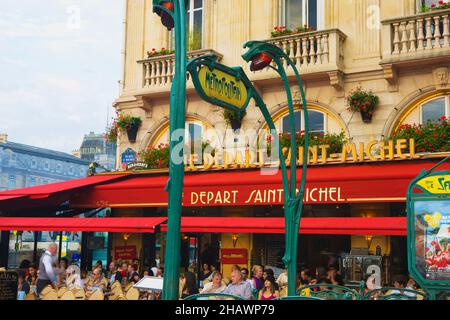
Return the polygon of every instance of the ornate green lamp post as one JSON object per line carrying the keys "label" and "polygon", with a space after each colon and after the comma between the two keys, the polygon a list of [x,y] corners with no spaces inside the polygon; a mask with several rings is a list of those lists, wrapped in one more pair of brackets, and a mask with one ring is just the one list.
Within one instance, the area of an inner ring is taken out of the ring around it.
{"label": "ornate green lamp post", "polygon": [[[283,179],[284,198],[286,250],[283,259],[288,272],[288,295],[293,297],[296,293],[296,270],[299,226],[303,207],[303,202],[306,179],[308,151],[309,142],[308,139],[309,132],[307,104],[300,75],[294,63],[282,49],[270,43],[258,41],[251,41],[244,44],[244,48],[248,48],[248,51],[242,56],[244,60],[251,63],[250,67],[251,71],[257,71],[269,67],[273,68],[281,77],[286,93],[288,102],[291,144],[290,175],[290,179],[288,178],[286,165],[280,151],[280,161]],[[305,132],[302,175],[298,192],[297,191],[296,166],[297,156],[296,143],[295,120],[292,94],[284,65],[283,58],[294,71],[301,95],[304,114]],[[275,130],[272,120],[270,122],[270,129]],[[276,63],[276,67],[271,66],[272,61]],[[264,114],[266,119],[271,116],[268,114]]]}
{"label": "ornate green lamp post", "polygon": [[184,175],[183,148],[178,146],[184,146],[184,135],[186,112],[185,108],[186,100],[186,66],[187,62],[186,45],[186,0],[173,0],[169,1],[153,0],[153,11],[161,17],[163,25],[167,27],[169,31],[173,28],[175,29],[175,73],[170,96],[170,113],[169,117],[170,135],[169,179],[166,188],[168,195],[168,218],[167,241],[165,256],[165,264],[163,290],[163,300],[177,300],[179,293],[179,279],[180,251],[181,241],[180,237],[182,204],[182,196]]}

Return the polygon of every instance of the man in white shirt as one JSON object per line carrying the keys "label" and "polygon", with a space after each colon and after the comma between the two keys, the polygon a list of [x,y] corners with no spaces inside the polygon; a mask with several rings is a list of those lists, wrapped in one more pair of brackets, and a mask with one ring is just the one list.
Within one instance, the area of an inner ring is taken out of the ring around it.
{"label": "man in white shirt", "polygon": [[53,256],[55,256],[57,252],[58,247],[56,243],[51,243],[48,248],[42,256],[39,263],[39,274],[38,279],[36,285],[36,290],[38,294],[47,286],[50,285],[56,289],[57,286],[55,280],[56,282],[55,272],[53,268]]}

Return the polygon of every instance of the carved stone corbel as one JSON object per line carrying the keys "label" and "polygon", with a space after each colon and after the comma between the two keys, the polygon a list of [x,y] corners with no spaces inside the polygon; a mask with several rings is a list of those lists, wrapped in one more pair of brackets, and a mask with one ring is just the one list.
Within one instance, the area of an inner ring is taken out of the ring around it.
{"label": "carved stone corbel", "polygon": [[449,79],[449,68],[447,67],[437,67],[439,68],[434,68],[432,73],[436,90],[448,89],[450,88]]}
{"label": "carved stone corbel", "polygon": [[331,71],[333,72],[328,72],[328,75],[330,80],[330,84],[336,91],[336,96],[339,97],[343,97],[344,95],[344,75],[342,71]]}
{"label": "carved stone corbel", "polygon": [[394,92],[398,91],[398,76],[397,71],[393,65],[391,64],[385,64],[387,65],[382,65],[384,77],[388,84],[388,91],[390,92]]}
{"label": "carved stone corbel", "polygon": [[151,118],[152,116],[152,107],[153,107],[149,100],[141,96],[137,96],[139,97],[136,97],[137,106],[145,111],[145,117],[147,118]]}

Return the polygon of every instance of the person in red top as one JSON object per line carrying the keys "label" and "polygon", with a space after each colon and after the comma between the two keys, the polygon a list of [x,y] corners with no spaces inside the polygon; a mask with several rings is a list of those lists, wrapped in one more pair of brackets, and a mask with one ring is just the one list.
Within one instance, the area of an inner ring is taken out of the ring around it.
{"label": "person in red top", "polygon": [[264,287],[260,290],[258,300],[272,300],[280,297],[279,292],[279,291],[275,289],[275,286],[273,278],[269,277],[264,281]]}

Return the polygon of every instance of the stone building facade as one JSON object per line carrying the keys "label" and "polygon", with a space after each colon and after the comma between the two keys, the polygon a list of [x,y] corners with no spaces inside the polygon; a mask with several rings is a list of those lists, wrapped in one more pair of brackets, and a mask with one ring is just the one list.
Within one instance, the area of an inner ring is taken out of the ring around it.
{"label": "stone building facade", "polygon": [[[450,59],[448,20],[450,11],[442,10],[420,13],[420,6],[431,1],[343,0],[288,1],[280,0],[206,0],[191,2],[189,17],[195,28],[201,26],[201,48],[189,52],[189,58],[206,53],[216,53],[224,64],[231,66],[242,66],[262,96],[282,132],[282,119],[287,113],[287,102],[282,84],[275,72],[269,69],[253,73],[241,57],[243,43],[249,40],[267,40],[282,47],[295,62],[302,76],[306,96],[313,121],[310,126],[318,131],[339,133],[342,129],[350,140],[354,143],[385,139],[404,123],[421,123],[439,116],[449,116],[449,102],[447,97],[449,86],[448,68]],[[171,48],[172,36],[161,24],[157,15],[153,14],[150,0],[129,0],[126,5],[124,49],[123,54],[124,68],[121,93],[114,105],[118,111],[139,116],[143,119],[136,143],[129,143],[125,134],[118,139],[118,155],[129,147],[138,152],[149,146],[168,141],[169,92],[173,75],[173,54],[148,58],[146,52],[156,48]],[[192,82],[187,83],[187,119],[192,131],[203,132],[210,128],[222,133],[228,128],[221,109],[203,102],[195,92]],[[380,102],[370,123],[363,123],[360,115],[347,110],[346,96],[357,87],[372,91],[379,96]],[[317,31],[271,38],[271,33],[276,25],[300,26],[304,24],[314,26]],[[260,129],[267,125],[258,109],[251,104],[243,121],[243,129]],[[300,109],[300,95],[291,71],[290,78],[296,104]]]}

